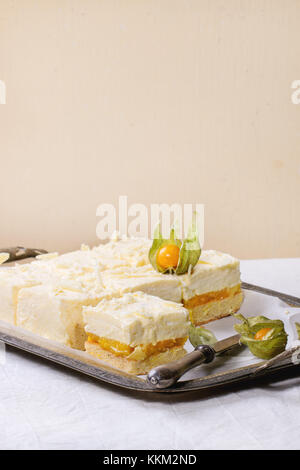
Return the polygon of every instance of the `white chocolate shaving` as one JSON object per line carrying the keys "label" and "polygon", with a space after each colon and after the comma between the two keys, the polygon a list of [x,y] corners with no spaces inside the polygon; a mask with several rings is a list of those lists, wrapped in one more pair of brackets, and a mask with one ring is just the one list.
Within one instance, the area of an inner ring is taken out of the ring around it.
{"label": "white chocolate shaving", "polygon": [[10,256],[9,253],[1,252],[0,255],[0,265],[7,261],[8,260]]}
{"label": "white chocolate shaving", "polygon": [[50,252],[52,253],[47,253],[36,256],[36,259],[41,260],[48,260],[53,259],[57,257],[58,257],[58,252]]}

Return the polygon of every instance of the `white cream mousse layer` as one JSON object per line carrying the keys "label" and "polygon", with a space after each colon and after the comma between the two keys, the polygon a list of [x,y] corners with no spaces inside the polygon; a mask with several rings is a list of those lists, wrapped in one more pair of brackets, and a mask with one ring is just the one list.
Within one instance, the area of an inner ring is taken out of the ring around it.
{"label": "white cream mousse layer", "polygon": [[[68,265],[54,254],[43,255],[39,260],[23,265],[17,265],[13,267],[0,267],[0,319],[12,324],[16,324],[16,315],[19,293],[22,290],[38,285],[49,285],[55,288],[74,290],[94,290],[100,287],[101,283],[99,277],[99,263],[94,264],[94,260],[89,263],[82,259],[83,252],[69,253],[71,259],[68,259]],[[74,256],[77,261],[77,264],[74,261]],[[80,257],[81,263],[78,263]]]}
{"label": "white cream mousse layer", "polygon": [[177,302],[181,302],[181,288],[179,276],[157,273],[151,265],[147,265],[138,268],[130,267],[120,268],[113,270],[102,271],[101,275],[102,283],[104,288],[119,293],[119,295],[130,292],[143,292],[150,295],[156,296],[162,299]]}
{"label": "white cream mousse layer", "polygon": [[182,287],[182,295],[184,302],[196,296],[199,296],[206,293],[219,291],[236,286],[240,284],[240,265],[239,260],[228,254],[227,254],[213,250],[203,250],[197,264],[194,268],[191,274],[185,274],[181,276],[178,276]]}
{"label": "white cream mousse layer", "polygon": [[95,308],[83,307],[83,318],[88,339],[85,344],[86,351],[90,354],[117,368],[132,374],[144,374],[157,365],[166,363],[181,357],[186,353],[183,347],[187,339],[189,326],[189,313],[183,306],[173,302],[165,301],[157,297],[151,296],[141,292],[127,293],[118,298],[105,296]]}
{"label": "white cream mousse layer", "polygon": [[24,288],[19,290],[16,312],[16,324],[21,327],[45,338],[62,343],[77,349],[84,349],[84,345],[86,338],[82,315],[82,310],[83,306],[92,305],[96,305],[102,296],[96,291],[92,289],[86,290],[76,285],[72,286],[68,282],[68,288],[56,287],[52,285],[40,285]]}
{"label": "white cream mousse layer", "polygon": [[32,264],[25,264],[27,265],[22,265],[11,267],[0,268],[0,319],[12,324],[16,324],[16,311],[19,291],[23,288],[30,287],[39,284],[48,280],[51,275],[52,270],[48,265],[42,264],[32,269]]}

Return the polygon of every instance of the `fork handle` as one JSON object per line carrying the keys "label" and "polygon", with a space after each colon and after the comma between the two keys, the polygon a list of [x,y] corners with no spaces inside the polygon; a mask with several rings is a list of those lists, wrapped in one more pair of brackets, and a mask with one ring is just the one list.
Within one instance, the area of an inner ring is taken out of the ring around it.
{"label": "fork handle", "polygon": [[182,375],[189,370],[201,364],[211,362],[215,357],[215,351],[210,345],[198,345],[194,351],[186,355],[182,358],[176,361],[171,362],[165,365],[158,366],[152,369],[147,376],[147,380],[151,387],[161,389],[167,388],[175,384]]}

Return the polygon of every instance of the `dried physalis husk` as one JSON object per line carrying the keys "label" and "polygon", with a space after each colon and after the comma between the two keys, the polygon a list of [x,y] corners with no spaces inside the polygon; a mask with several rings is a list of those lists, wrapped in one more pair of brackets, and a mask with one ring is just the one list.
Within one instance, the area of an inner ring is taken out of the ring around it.
{"label": "dried physalis husk", "polygon": [[300,341],[300,323],[295,322],[297,323],[295,323],[297,334],[298,334],[298,338]]}
{"label": "dried physalis husk", "polygon": [[162,236],[159,224],[155,229],[153,241],[152,245],[149,251],[149,260],[155,270],[161,273],[176,274],[183,274],[191,271],[192,269],[197,263],[201,254],[201,250],[197,228],[196,219],[196,214],[193,214],[193,219],[188,231],[187,237],[182,241],[175,236],[175,229],[172,227],[170,234],[169,239],[164,239]]}
{"label": "dried physalis husk", "polygon": [[240,314],[233,315],[243,323],[234,325],[235,330],[241,334],[241,343],[248,346],[253,355],[262,359],[271,359],[285,350],[287,342],[287,335],[284,328],[284,323],[280,320],[272,320],[263,316],[259,316],[246,318]]}
{"label": "dried physalis husk", "polygon": [[217,342],[217,340],[215,336],[210,330],[203,327],[198,327],[191,325],[189,329],[189,340],[191,344],[195,347],[200,346],[198,345],[206,344],[211,345]]}

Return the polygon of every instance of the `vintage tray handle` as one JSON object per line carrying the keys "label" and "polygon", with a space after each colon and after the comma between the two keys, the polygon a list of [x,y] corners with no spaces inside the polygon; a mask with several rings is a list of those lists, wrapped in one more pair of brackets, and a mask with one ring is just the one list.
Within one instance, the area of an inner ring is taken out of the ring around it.
{"label": "vintage tray handle", "polygon": [[271,359],[266,361],[253,372],[252,376],[257,376],[266,372],[270,367],[275,366],[281,362],[282,360],[289,359],[295,365],[299,365],[300,363],[300,345],[297,345],[293,347],[289,349],[288,349]]}
{"label": "vintage tray handle", "polygon": [[7,261],[4,262],[9,262],[21,260],[23,259],[35,257],[42,254],[46,254],[47,252],[46,250],[30,248],[20,247],[22,246],[18,246],[16,247],[4,248],[0,248],[0,253],[4,252],[9,254],[10,255]]}

